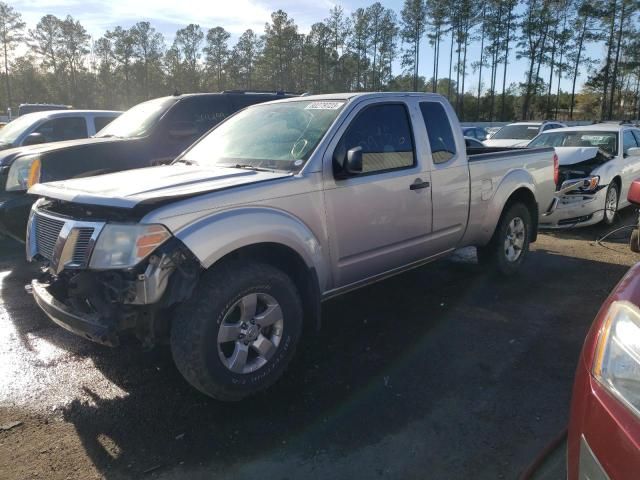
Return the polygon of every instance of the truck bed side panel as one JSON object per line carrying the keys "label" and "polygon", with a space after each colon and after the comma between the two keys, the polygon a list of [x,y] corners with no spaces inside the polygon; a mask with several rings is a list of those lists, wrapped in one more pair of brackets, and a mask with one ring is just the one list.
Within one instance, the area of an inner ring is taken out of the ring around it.
{"label": "truck bed side panel", "polygon": [[506,203],[511,195],[520,188],[526,188],[535,195],[540,216],[546,211],[552,202],[555,189],[553,182],[553,149],[546,148],[542,149],[522,149],[487,153],[470,156],[469,162],[471,193],[469,224],[463,241],[463,245],[485,245],[491,239]]}

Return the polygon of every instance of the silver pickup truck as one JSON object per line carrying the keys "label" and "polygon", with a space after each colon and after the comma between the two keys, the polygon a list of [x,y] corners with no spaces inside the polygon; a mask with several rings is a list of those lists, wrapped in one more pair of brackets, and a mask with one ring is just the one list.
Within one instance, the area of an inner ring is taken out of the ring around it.
{"label": "silver pickup truck", "polygon": [[43,197],[32,208],[27,235],[27,259],[45,262],[43,276],[32,282],[31,290],[39,306],[57,324],[90,340],[114,346],[123,334],[134,333],[147,348],[168,339],[178,368],[191,384],[209,396],[234,401],[268,387],[284,372],[302,335],[319,326],[321,305],[324,300],[432,261],[465,246],[478,246],[478,260],[506,275],[518,270],[537,234],[538,221],[554,203],[554,149],[467,149],[455,112],[442,96],[427,94],[369,93],[301,97],[252,106],[223,121],[170,165],[33,186],[30,193]]}

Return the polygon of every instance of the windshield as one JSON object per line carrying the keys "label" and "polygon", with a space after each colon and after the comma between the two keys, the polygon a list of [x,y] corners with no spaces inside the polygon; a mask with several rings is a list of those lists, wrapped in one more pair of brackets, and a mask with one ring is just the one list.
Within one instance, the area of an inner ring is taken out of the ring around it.
{"label": "windshield", "polygon": [[538,125],[524,125],[508,125],[502,128],[492,136],[493,139],[515,139],[530,140],[534,138],[538,133],[540,128]]}
{"label": "windshield", "polygon": [[208,134],[179,160],[200,165],[245,166],[289,171],[301,169],[341,110],[346,102],[340,101],[291,101],[286,103],[264,104],[251,107],[235,115]]}
{"label": "windshield", "polygon": [[551,132],[542,134],[529,143],[528,147],[540,147],[544,146],[557,147],[598,147],[612,155],[617,156],[618,134],[615,132],[591,131],[567,131],[563,132]]}
{"label": "windshield", "polygon": [[0,130],[0,142],[8,144],[12,143],[17,140],[18,137],[42,117],[41,115],[29,115],[27,114],[16,119],[10,122]]}
{"label": "windshield", "polygon": [[176,102],[176,97],[163,97],[138,104],[125,112],[97,133],[96,137],[113,137],[128,138],[137,137],[146,135],[168,108]]}

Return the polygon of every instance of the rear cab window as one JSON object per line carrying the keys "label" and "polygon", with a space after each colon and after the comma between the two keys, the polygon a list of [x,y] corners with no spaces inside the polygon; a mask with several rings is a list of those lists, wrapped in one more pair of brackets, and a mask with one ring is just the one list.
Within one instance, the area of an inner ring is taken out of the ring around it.
{"label": "rear cab window", "polygon": [[438,102],[420,102],[420,108],[427,132],[434,164],[441,164],[447,162],[456,156],[457,151],[454,134],[451,127],[449,118],[442,104]]}
{"label": "rear cab window", "polygon": [[351,123],[343,135],[334,152],[334,172],[341,172],[343,161],[349,150],[358,147],[362,147],[363,159],[363,174],[372,174],[413,167],[416,163],[413,138],[409,115],[404,103],[374,104],[364,108]]}

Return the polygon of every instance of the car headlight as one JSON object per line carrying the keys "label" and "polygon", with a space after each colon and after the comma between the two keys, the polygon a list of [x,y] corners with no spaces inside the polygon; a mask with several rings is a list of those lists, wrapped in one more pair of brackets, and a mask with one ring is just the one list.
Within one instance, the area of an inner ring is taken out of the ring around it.
{"label": "car headlight", "polygon": [[171,237],[170,233],[163,225],[115,224],[105,224],[99,235],[90,260],[90,267],[94,269],[116,269],[127,268],[135,266]]}
{"label": "car headlight", "polygon": [[585,178],[573,179],[564,181],[561,186],[560,190],[566,193],[592,193],[596,191],[599,185],[600,177],[598,176],[590,176]]}
{"label": "car headlight", "polygon": [[610,307],[609,311],[601,328],[592,368],[592,373],[601,384],[637,415],[640,416],[640,313],[636,307],[628,303],[622,302],[614,302]]}
{"label": "car headlight", "polygon": [[15,160],[9,169],[5,190],[8,191],[26,191],[32,186],[40,181],[41,167],[40,155],[26,155]]}

